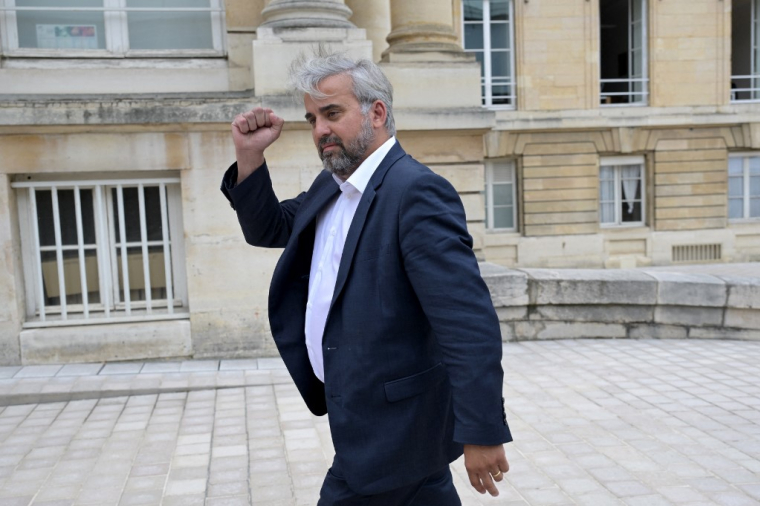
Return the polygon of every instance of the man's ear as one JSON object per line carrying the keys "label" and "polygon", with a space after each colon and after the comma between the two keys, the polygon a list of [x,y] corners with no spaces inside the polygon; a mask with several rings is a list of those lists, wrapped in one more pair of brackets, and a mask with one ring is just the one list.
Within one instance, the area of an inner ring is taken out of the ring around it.
{"label": "man's ear", "polygon": [[387,108],[385,104],[380,100],[376,100],[372,105],[370,110],[372,121],[373,127],[380,128],[384,126],[386,121],[387,115]]}

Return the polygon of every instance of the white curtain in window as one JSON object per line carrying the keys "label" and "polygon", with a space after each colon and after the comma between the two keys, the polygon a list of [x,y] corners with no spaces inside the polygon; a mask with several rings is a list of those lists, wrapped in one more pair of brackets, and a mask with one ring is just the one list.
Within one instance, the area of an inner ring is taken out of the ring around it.
{"label": "white curtain in window", "polygon": [[628,214],[633,213],[636,196],[640,181],[640,166],[623,166],[621,169],[623,191],[624,197],[624,201],[628,206]]}

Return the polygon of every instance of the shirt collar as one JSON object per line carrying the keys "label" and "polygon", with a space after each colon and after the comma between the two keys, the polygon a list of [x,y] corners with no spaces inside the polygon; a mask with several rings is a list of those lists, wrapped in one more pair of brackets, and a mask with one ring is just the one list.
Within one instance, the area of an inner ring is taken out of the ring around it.
{"label": "shirt collar", "polygon": [[395,136],[392,136],[365,159],[349,178],[345,182],[333,173],[333,178],[341,187],[341,191],[346,191],[348,184],[363,194],[372,176],[383,160],[396,142]]}

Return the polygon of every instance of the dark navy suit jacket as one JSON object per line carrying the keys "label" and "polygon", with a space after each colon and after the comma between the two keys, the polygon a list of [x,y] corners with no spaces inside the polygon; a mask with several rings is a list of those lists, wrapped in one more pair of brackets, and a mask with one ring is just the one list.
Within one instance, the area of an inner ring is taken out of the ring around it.
{"label": "dark navy suit jacket", "polygon": [[246,241],[255,246],[285,248],[274,272],[269,295],[269,316],[272,334],[285,363],[309,409],[318,416],[328,412],[337,462],[349,486],[358,494],[373,494],[400,487],[432,474],[463,454],[462,444],[494,445],[512,441],[503,407],[500,326],[487,289],[479,271],[460,198],[449,182],[412,158],[396,143],[377,169],[364,192],[348,233],[323,338],[325,384],[314,375],[305,347],[304,322],[316,221],[319,211],[340,192],[331,174],[323,170],[307,192],[280,203],[274,193],[266,164],[236,187],[237,168],[234,164],[225,175],[221,188],[236,210]]}

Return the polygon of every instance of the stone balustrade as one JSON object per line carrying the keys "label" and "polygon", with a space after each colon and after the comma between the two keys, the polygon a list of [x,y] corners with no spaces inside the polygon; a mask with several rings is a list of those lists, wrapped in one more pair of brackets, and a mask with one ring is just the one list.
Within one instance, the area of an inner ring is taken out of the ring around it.
{"label": "stone balustrade", "polygon": [[509,269],[490,263],[481,263],[481,273],[489,288],[500,321],[503,341],[578,338],[711,338],[760,340],[760,278],[639,270],[534,269]]}

